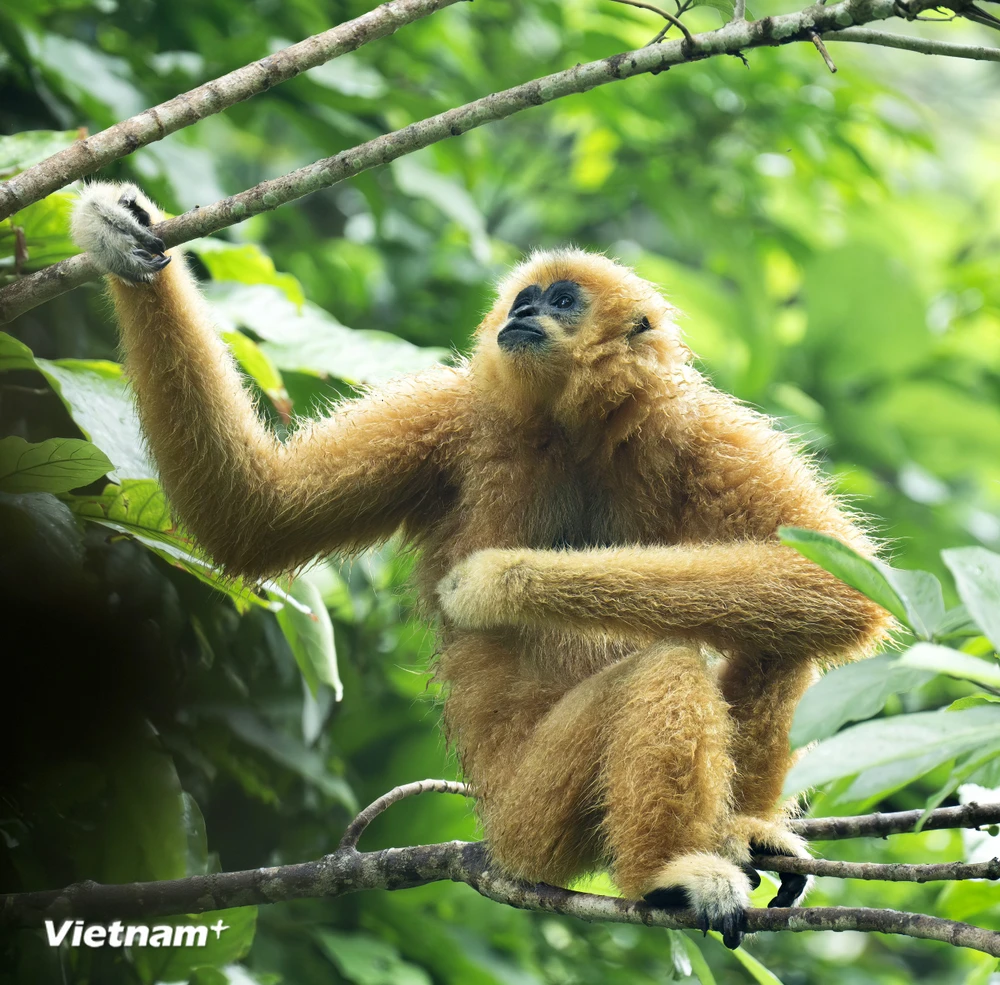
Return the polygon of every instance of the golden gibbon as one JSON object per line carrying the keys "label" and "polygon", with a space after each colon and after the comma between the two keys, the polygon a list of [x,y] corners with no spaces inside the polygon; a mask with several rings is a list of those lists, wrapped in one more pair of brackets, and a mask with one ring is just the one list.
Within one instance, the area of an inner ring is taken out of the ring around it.
{"label": "golden gibbon", "polygon": [[[440,621],[438,675],[445,685],[444,725],[473,789],[492,860],[514,878],[564,885],[579,874],[607,865],[623,894],[659,905],[686,905],[733,948],[741,941],[752,884],[751,852],[805,855],[777,803],[790,760],[788,736],[793,710],[820,663],[842,662],[869,653],[890,625],[885,611],[776,540],[779,524],[824,531],[870,556],[873,545],[831,497],[809,462],[762,416],[714,387],[693,367],[670,306],[654,286],[604,256],[571,249],[533,254],[502,281],[467,362],[402,378],[344,402],[282,443],[262,424],[183,258],[171,258],[150,229],[162,216],[135,186],[98,183],[86,187],[73,214],[74,237],[107,273],[142,423],[172,507],[209,554],[229,572],[254,577],[295,569],[319,555],[358,550],[397,534],[420,551],[415,576],[419,595]],[[806,890],[806,877],[786,874],[772,905],[793,906]]]}

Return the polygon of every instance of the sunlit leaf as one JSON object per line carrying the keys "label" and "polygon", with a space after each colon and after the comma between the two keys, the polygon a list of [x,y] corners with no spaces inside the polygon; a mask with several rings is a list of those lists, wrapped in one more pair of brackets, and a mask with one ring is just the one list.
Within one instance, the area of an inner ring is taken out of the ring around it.
{"label": "sunlit leaf", "polygon": [[959,594],[966,608],[996,649],[1000,652],[1000,555],[981,547],[966,547],[942,551],[942,557],[954,576]]}
{"label": "sunlit leaf", "polygon": [[261,285],[251,286],[219,283],[206,286],[218,319],[223,326],[248,328],[261,337],[260,349],[280,368],[316,375],[330,375],[354,384],[373,383],[438,364],[446,353],[439,349],[421,348],[387,333],[351,330],[342,325],[326,311],[308,302],[299,309],[274,287]]}
{"label": "sunlit leaf", "polygon": [[867,781],[870,771],[882,770],[884,789],[895,788],[964,753],[989,745],[1000,745],[1000,706],[983,706],[952,712],[941,711],[917,713],[872,721],[853,726],[818,744],[793,766],[786,781],[783,796],[789,796],[812,787],[859,774]]}
{"label": "sunlit leaf", "polygon": [[902,665],[890,655],[881,655],[836,668],[828,672],[807,690],[796,710],[790,738],[793,747],[801,747],[813,741],[833,735],[846,723],[868,719],[878,714],[892,695],[908,691],[927,682],[934,676],[934,670]]}
{"label": "sunlit leaf", "polygon": [[921,641],[897,659],[899,666],[928,671],[970,681],[1000,689],[1000,667],[996,662],[972,656],[951,648]]}

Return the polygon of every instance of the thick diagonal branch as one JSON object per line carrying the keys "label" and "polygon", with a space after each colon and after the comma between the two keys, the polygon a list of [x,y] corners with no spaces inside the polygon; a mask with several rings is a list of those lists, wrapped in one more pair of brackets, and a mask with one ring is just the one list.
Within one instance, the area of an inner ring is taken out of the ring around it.
{"label": "thick diagonal branch", "polygon": [[[451,137],[538,105],[642,74],[662,72],[677,64],[720,55],[734,55],[751,48],[806,41],[811,44],[814,33],[826,37],[848,26],[896,17],[898,7],[894,0],[844,0],[831,6],[813,5],[799,12],[752,21],[733,21],[716,31],[627,52],[540,78],[414,123],[323,160],[158,225],[154,231],[170,247],[212,233]],[[0,290],[0,324],[38,305],[100,275],[96,267],[85,253],[18,280]],[[931,6],[935,0],[911,0],[911,13]]]}
{"label": "thick diagonal branch", "polygon": [[391,34],[402,26],[452,4],[458,0],[390,0],[366,14],[278,51],[160,104],[94,135],[81,140],[0,185],[0,221],[65,185],[172,133],[273,87],[371,41]]}

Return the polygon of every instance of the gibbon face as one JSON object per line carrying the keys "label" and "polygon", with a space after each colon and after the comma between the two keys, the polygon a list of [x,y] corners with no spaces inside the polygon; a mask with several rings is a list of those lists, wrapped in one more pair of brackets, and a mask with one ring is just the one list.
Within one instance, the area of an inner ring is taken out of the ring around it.
{"label": "gibbon face", "polygon": [[646,393],[659,392],[662,383],[691,358],[674,323],[675,311],[653,285],[606,257],[573,249],[533,254],[499,285],[497,300],[477,331],[477,343],[470,367],[481,392],[499,397],[506,405],[534,416],[547,411],[562,424],[584,423]]}

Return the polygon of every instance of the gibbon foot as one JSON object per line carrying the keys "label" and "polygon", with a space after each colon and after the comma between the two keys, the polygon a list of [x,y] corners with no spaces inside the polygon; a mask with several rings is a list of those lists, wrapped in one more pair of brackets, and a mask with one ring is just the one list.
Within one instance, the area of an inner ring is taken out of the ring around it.
{"label": "gibbon foot", "polygon": [[[748,816],[737,816],[731,821],[725,854],[738,862],[746,872],[753,869],[751,858],[757,855],[769,855],[806,858],[811,857],[804,840],[776,821],[768,821]],[[780,873],[780,884],[777,894],[768,904],[768,908],[796,906],[803,899],[814,881],[811,876],[794,873]],[[758,878],[754,888],[760,883]]]}
{"label": "gibbon foot", "polygon": [[733,950],[739,946],[745,932],[751,882],[746,873],[738,866],[721,857],[705,853],[693,853],[675,859],[662,868],[652,881],[652,887],[644,893],[643,898],[650,905],[666,907],[686,907],[694,911],[700,928],[705,934],[710,929],[721,932],[726,946]]}
{"label": "gibbon foot", "polygon": [[160,216],[156,209],[134,184],[96,182],[86,185],[74,208],[71,223],[72,236],[75,242],[89,252],[101,269],[131,283],[147,283],[170,263],[163,240],[151,233],[150,227]]}

